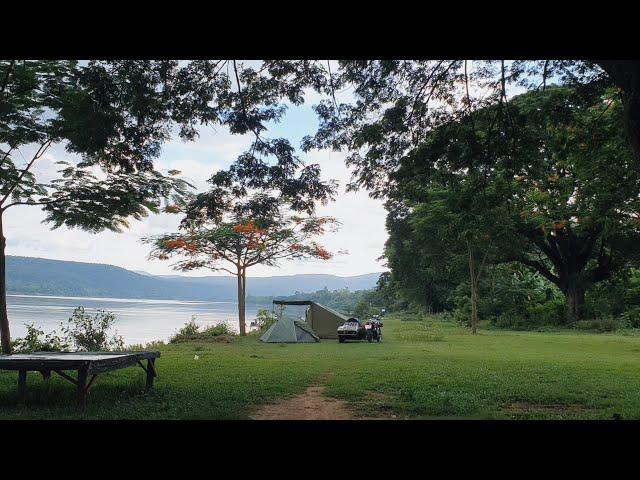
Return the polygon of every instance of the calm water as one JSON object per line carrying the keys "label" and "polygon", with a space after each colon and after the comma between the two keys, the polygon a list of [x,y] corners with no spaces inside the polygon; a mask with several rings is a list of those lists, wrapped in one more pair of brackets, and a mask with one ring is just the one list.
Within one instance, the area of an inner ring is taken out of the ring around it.
{"label": "calm water", "polygon": [[[123,336],[126,344],[144,343],[155,340],[166,340],[195,315],[197,324],[208,325],[224,322],[229,324],[233,330],[238,331],[237,310],[237,302],[213,302],[98,298],[43,296],[8,295],[7,299],[12,338],[21,337],[26,333],[25,323],[33,324],[46,332],[53,330],[59,331],[60,322],[67,322],[75,307],[82,305],[88,313],[94,313],[98,308],[114,312],[116,316],[115,330]],[[246,305],[247,325],[255,316],[259,308],[271,308],[271,305]]]}

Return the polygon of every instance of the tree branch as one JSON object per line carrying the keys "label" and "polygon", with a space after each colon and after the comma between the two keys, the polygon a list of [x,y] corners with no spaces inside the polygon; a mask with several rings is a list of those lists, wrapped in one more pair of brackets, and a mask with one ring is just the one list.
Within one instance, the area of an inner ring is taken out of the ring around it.
{"label": "tree branch", "polygon": [[3,93],[8,83],[8,80],[11,72],[15,63],[15,60],[11,60],[6,72],[3,80],[2,87],[0,90],[0,94]]}
{"label": "tree branch", "polygon": [[16,181],[5,195],[0,202],[0,206],[4,204],[7,199],[20,184],[20,183],[26,174],[36,161],[44,154],[51,144],[53,140],[51,139],[42,144],[34,156],[21,173]]}
{"label": "tree branch", "polygon": [[525,258],[521,258],[517,260],[521,263],[534,269],[541,274],[550,281],[560,287],[560,279],[555,275],[540,262],[532,260]]}

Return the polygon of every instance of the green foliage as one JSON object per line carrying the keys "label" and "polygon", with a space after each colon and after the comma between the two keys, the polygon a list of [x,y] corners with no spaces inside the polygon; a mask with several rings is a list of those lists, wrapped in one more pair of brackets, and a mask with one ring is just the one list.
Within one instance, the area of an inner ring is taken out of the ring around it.
{"label": "green foliage", "polygon": [[622,314],[627,311],[635,309],[640,306],[640,270],[636,268],[628,268],[616,275],[606,281],[597,284],[587,292],[586,301],[586,310],[589,317],[617,316]]}
{"label": "green foliage", "polygon": [[84,307],[80,306],[74,309],[72,316],[69,319],[66,326],[62,326],[62,331],[70,341],[76,351],[120,351],[124,349],[124,339],[115,332],[113,335],[109,331],[115,323],[116,318],[114,312],[107,312],[103,310],[99,310],[93,316],[85,312]]}
{"label": "green foliage", "polygon": [[31,353],[40,351],[47,352],[63,352],[68,351],[69,347],[68,339],[57,335],[55,331],[45,334],[45,331],[39,329],[32,324],[25,324],[27,331],[25,338],[16,338],[12,344],[12,351],[15,353]]}
{"label": "green foliage", "polygon": [[177,331],[176,337],[172,337],[172,339],[177,337],[184,336],[184,337],[197,335],[199,333],[200,327],[196,322],[196,317],[197,316],[193,315],[190,321],[185,324],[182,328]]}
{"label": "green foliage", "polygon": [[18,338],[13,341],[13,348],[16,353],[28,353],[40,351],[124,351],[124,339],[116,333],[110,334],[111,329],[115,323],[116,318],[114,313],[100,310],[93,316],[85,312],[84,307],[78,306],[74,310],[66,325],[61,323],[60,329],[61,335],[54,331],[47,333],[31,324],[26,324],[27,334],[24,338]]}
{"label": "green foliage", "polygon": [[[387,225],[390,235],[385,248],[385,254],[399,290],[414,302],[431,309],[467,308],[461,298],[473,285],[467,279],[471,262],[483,283],[482,265],[518,262],[553,284],[554,302],[542,306],[548,299],[523,298],[524,293],[536,291],[536,286],[521,275],[517,282],[493,284],[497,291],[479,293],[480,315],[502,325],[532,325],[538,322],[559,324],[563,322],[558,295],[566,297],[568,313],[572,318],[586,314],[583,304],[584,292],[636,264],[640,259],[640,231],[632,213],[638,209],[638,176],[622,125],[622,106],[615,92],[606,88],[579,89],[549,86],[545,91],[520,95],[510,102],[511,127],[501,130],[494,121],[506,112],[501,103],[477,110],[473,114],[442,125],[429,133],[421,143],[399,160],[399,165],[389,176]],[[524,316],[512,309],[508,304],[521,306]]]}
{"label": "green foliage", "polygon": [[125,348],[129,351],[155,351],[166,345],[166,342],[159,340],[155,340],[149,342],[137,344],[130,344]]}
{"label": "green foliage", "polygon": [[259,309],[256,316],[256,321],[259,332],[263,332],[267,330],[276,320],[276,316],[270,311],[266,309]]}
{"label": "green foliage", "polygon": [[169,343],[175,343],[199,341],[213,341],[228,340],[228,338],[235,335],[235,334],[226,323],[222,322],[202,328],[196,323],[196,317],[194,314],[189,322],[188,322],[169,339]]}
{"label": "green foliage", "polygon": [[578,321],[573,324],[576,329],[580,330],[584,330],[598,332],[610,332],[626,327],[625,323],[617,319],[609,317],[609,318],[594,319],[588,320],[582,320]]}
{"label": "green foliage", "polygon": [[325,288],[316,292],[306,293],[298,292],[292,295],[286,296],[271,297],[267,296],[252,296],[248,297],[249,302],[262,303],[268,303],[275,299],[288,301],[301,300],[310,300],[316,302],[345,314],[354,316],[358,318],[365,318],[372,315],[380,313],[381,308],[385,308],[387,312],[395,311],[397,305],[387,303],[387,297],[384,296],[390,292],[383,292],[380,288],[368,290],[349,291],[349,289],[331,290]]}

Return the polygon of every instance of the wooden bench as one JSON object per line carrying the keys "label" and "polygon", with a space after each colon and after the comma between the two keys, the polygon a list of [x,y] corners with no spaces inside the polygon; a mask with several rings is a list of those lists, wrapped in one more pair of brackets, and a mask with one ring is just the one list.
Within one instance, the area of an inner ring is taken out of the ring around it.
{"label": "wooden bench", "polygon": [[[132,366],[139,365],[146,373],[145,392],[152,388],[154,379],[157,375],[155,367],[155,359],[160,357],[160,352],[73,352],[69,353],[53,352],[34,352],[36,353],[24,354],[0,355],[0,370],[18,370],[18,378],[19,403],[24,404],[26,400],[26,371],[36,371],[41,373],[44,379],[50,378],[52,371],[77,386],[77,400],[80,405],[84,406],[87,394],[94,383],[98,374]],[[77,370],[77,375],[76,379],[63,371]],[[147,366],[143,366],[143,360],[147,360]]]}

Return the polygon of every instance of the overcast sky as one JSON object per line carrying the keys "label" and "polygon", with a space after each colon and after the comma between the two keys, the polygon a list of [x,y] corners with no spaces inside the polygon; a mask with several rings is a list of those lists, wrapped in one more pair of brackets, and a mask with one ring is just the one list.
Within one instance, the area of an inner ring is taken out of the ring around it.
{"label": "overcast sky", "polygon": [[[169,261],[148,260],[149,247],[141,243],[141,237],[176,231],[180,216],[167,214],[152,215],[141,221],[132,221],[130,229],[120,234],[109,232],[92,234],[63,227],[52,231],[48,225],[41,223],[45,215],[35,206],[16,206],[6,211],[4,224],[8,255],[16,255],[117,265],[132,270],[140,270],[155,274],[175,274]],[[351,175],[344,163],[344,154],[328,151],[316,151],[306,154],[298,153],[308,163],[317,163],[321,166],[324,179],[337,179],[340,184],[337,201],[318,208],[318,214],[335,216],[342,224],[340,230],[323,238],[324,245],[331,251],[346,250],[349,254],[339,255],[328,261],[313,260],[283,262],[280,267],[253,266],[249,275],[262,276],[313,273],[326,273],[347,276],[381,271],[385,269],[377,258],[381,255],[387,235],[384,227],[385,213],[381,201],[370,199],[366,192],[346,193],[345,187]],[[200,190],[206,189],[206,180],[216,170],[228,167],[249,144],[252,138],[231,135],[222,127],[201,128],[200,138],[194,142],[184,143],[177,139],[165,145],[156,165],[160,170],[177,169]],[[314,132],[317,126],[316,114],[311,110],[312,101],[301,107],[291,107],[282,122],[268,133],[269,137],[281,136],[287,138],[298,149],[302,136]],[[52,148],[38,163],[35,172],[41,182],[53,178],[57,169],[54,162],[60,160],[78,161],[60,145]],[[208,270],[197,270],[189,275],[222,275]],[[29,150],[24,148],[24,157],[28,156]]]}

